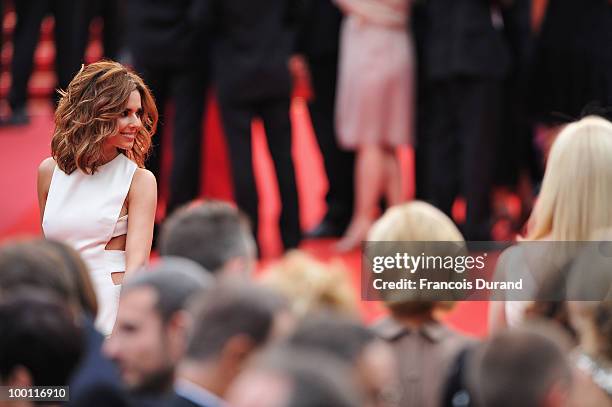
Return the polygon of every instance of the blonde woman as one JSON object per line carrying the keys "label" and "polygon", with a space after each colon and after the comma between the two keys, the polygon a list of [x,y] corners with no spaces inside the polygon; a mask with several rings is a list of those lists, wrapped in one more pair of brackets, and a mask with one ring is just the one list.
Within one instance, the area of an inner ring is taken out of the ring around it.
{"label": "blonde woman", "polygon": [[96,326],[104,334],[109,335],[113,328],[122,279],[147,262],[150,254],[156,205],[156,181],[153,174],[143,168],[157,122],[158,113],[151,93],[141,78],[118,63],[110,61],[101,61],[82,68],[73,79],[66,90],[61,92],[61,98],[55,114],[55,128],[51,146],[52,155],[41,163],[38,173],[38,194],[42,226],[44,236],[68,243],[79,252],[87,264],[99,304]]}
{"label": "blonde woman", "polygon": [[[548,273],[553,273],[564,265],[575,254],[569,242],[577,242],[590,240],[598,230],[612,227],[612,209],[609,204],[612,200],[612,123],[600,117],[590,116],[565,127],[553,144],[547,164],[540,194],[529,220],[525,241],[530,242],[517,247],[512,247],[500,256],[496,272],[500,276],[512,279],[512,274],[522,273],[530,279],[529,284],[535,292]],[[524,301],[493,301],[490,306],[489,319],[490,329],[495,331],[509,325],[517,325],[522,319],[523,313],[528,303]],[[544,242],[551,242],[566,242],[555,245]]]}
{"label": "blonde woman", "polygon": [[566,280],[567,303],[570,321],[578,336],[578,345],[572,355],[577,371],[574,392],[575,405],[586,407],[611,405],[612,401],[612,259],[609,255],[612,245],[612,235],[609,230],[598,234],[598,239],[603,240],[587,246],[582,250],[572,263],[571,269]]}
{"label": "blonde woman", "polygon": [[325,310],[332,311],[338,314],[355,317],[358,313],[358,306],[355,291],[348,277],[348,270],[339,263],[327,264],[321,262],[304,252],[294,250],[289,252],[277,263],[266,270],[262,276],[261,283],[277,291],[290,301],[289,307],[294,317],[301,319],[309,314]]}
{"label": "blonde woman", "polygon": [[[453,303],[448,301],[437,301],[423,291],[415,290],[385,290],[382,294],[383,299],[390,312],[390,317],[383,319],[373,326],[380,337],[388,341],[393,347],[399,362],[401,383],[403,390],[399,405],[437,406],[442,404],[442,388],[456,356],[472,341],[439,322],[439,313],[451,307]],[[428,255],[454,256],[458,245],[463,247],[465,240],[451,219],[438,209],[424,202],[416,201],[390,208],[384,214],[373,226],[368,235],[368,242],[398,242],[397,249],[409,247],[419,253],[424,249]],[[453,270],[447,272],[436,270],[434,274],[443,274],[447,280],[452,278]],[[426,242],[441,242],[436,244]]]}

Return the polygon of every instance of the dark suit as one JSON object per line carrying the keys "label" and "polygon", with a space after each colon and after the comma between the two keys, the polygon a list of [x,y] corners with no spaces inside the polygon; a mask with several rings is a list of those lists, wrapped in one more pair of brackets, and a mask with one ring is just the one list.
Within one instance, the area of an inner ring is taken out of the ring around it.
{"label": "dark suit", "polygon": [[104,338],[94,327],[92,319],[84,316],[83,323],[86,344],[84,356],[74,373],[70,381],[70,401],[69,406],[106,407],[121,407],[129,405],[127,395],[123,389],[119,375],[115,366],[102,353],[102,347]]}
{"label": "dark suit", "polygon": [[169,392],[160,394],[141,394],[135,393],[131,394],[131,404],[135,407],[165,407],[172,406],[177,395],[173,390]]}
{"label": "dark suit", "polygon": [[501,97],[501,83],[509,71],[510,53],[503,36],[493,25],[491,11],[492,0],[429,0],[428,5],[429,21],[425,51],[426,75],[431,84],[431,107],[434,120],[431,130],[431,141],[429,150],[428,173],[430,184],[428,191],[432,203],[450,215],[454,200],[461,193],[467,201],[466,223],[463,231],[468,240],[488,240],[490,236],[491,201],[490,197],[495,148],[499,131],[499,120]]}
{"label": "dark suit", "polygon": [[171,407],[222,407],[223,401],[211,393],[209,393],[206,389],[200,388],[197,392],[191,391],[186,393],[181,391],[180,389],[177,389],[173,397],[169,401],[167,405]]}
{"label": "dark suit", "polygon": [[215,76],[223,123],[230,154],[235,198],[238,205],[251,219],[254,231],[258,231],[258,198],[253,171],[251,140],[251,123],[254,118],[260,118],[265,128],[268,145],[275,168],[282,205],[280,220],[280,232],[285,249],[297,246],[300,239],[298,200],[292,156],[291,124],[289,114],[292,83],[288,69],[288,61],[294,46],[294,23],[289,2],[285,0],[208,0],[210,23],[215,35]]}
{"label": "dark suit", "polygon": [[304,11],[298,35],[297,52],[303,54],[308,61],[314,98],[309,102],[309,109],[315,133],[322,155],[328,182],[328,190],[326,195],[327,211],[325,220],[342,227],[347,226],[353,212],[354,184],[354,152],[340,150],[338,145],[335,130],[335,105],[338,62],[339,34],[342,17],[340,10],[329,0],[308,0]]}
{"label": "dark suit", "polygon": [[528,74],[533,44],[531,30],[531,0],[515,0],[514,7],[504,10],[504,35],[510,47],[511,63],[510,72],[503,85],[504,92],[503,97],[501,136],[497,147],[495,179],[495,185],[516,186],[521,171],[527,170],[533,179],[539,179],[539,165],[541,161],[537,157],[535,147],[532,138],[531,124],[528,118],[528,102],[531,98],[531,89],[528,90]]}
{"label": "dark suit", "polygon": [[430,128],[435,119],[430,110],[431,101],[430,92],[431,81],[426,78],[425,48],[427,43],[427,33],[429,22],[429,17],[427,5],[424,0],[414,2],[411,11],[410,26],[407,30],[411,31],[415,46],[417,73],[416,77],[418,78],[416,91],[418,104],[417,102],[415,106],[415,118],[414,157],[415,199],[428,200],[429,196],[428,189],[429,188],[428,167],[429,152],[428,147],[431,142]]}
{"label": "dark suit", "polygon": [[204,4],[202,0],[131,0],[127,3],[128,35],[128,42],[134,57],[134,65],[152,91],[161,114],[158,130],[153,140],[153,151],[146,165],[160,180],[162,151],[162,136],[167,115],[166,104],[172,99],[175,108],[174,125],[172,131],[173,161],[170,179],[170,191],[167,209],[168,214],[177,207],[197,197],[199,193],[201,164],[202,124],[206,93],[208,85],[208,44],[203,28],[202,11]]}
{"label": "dark suit", "polygon": [[198,404],[192,401],[177,395],[171,402],[169,405],[171,407],[217,407],[217,406]]}
{"label": "dark suit", "polygon": [[172,400],[171,404],[168,405],[171,407],[210,407],[208,406],[203,406],[201,405],[179,396],[176,397],[176,398]]}

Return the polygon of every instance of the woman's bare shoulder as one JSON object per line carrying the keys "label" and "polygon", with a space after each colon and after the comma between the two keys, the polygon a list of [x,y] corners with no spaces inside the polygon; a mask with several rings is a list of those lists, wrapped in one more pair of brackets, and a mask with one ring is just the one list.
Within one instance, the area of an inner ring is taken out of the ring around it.
{"label": "woman's bare shoulder", "polygon": [[141,168],[137,168],[135,172],[133,177],[132,182],[130,189],[130,194],[146,194],[154,192],[156,195],[157,188],[157,184],[156,179],[153,173],[147,169]]}
{"label": "woman's bare shoulder", "polygon": [[42,161],[39,166],[39,171],[53,171],[54,167],[55,167],[56,163],[53,157],[49,156],[43,160]]}
{"label": "woman's bare shoulder", "polygon": [[38,174],[39,178],[44,180],[46,179],[50,180],[53,174],[54,169],[56,165],[56,163],[53,157],[46,157],[40,164],[38,168]]}
{"label": "woman's bare shoulder", "polygon": [[133,184],[134,183],[138,183],[150,186],[151,185],[156,185],[156,179],[153,173],[150,171],[146,169],[142,168],[137,168],[134,174]]}
{"label": "woman's bare shoulder", "polygon": [[56,163],[52,157],[48,157],[42,161],[38,168],[37,185],[37,190],[39,202],[39,206],[41,209],[41,218],[45,207],[47,195],[49,191],[54,170]]}

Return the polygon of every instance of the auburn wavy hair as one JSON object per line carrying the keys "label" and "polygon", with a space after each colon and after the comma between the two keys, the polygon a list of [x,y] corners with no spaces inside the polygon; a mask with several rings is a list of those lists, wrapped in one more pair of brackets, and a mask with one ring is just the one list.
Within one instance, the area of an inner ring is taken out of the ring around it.
{"label": "auburn wavy hair", "polygon": [[140,93],[142,106],[142,127],[138,130],[133,147],[129,150],[125,150],[121,152],[142,168],[151,146],[151,139],[157,127],[158,113],[153,96],[140,77],[119,63],[112,61],[100,61],[82,67],[65,90],[59,90],[61,97],[55,113],[55,127],[51,145],[52,155],[60,169],[69,175],[77,169],[89,174],[94,174],[99,166],[103,164],[103,143],[106,138],[115,134],[118,130],[117,120],[125,109],[131,92],[136,90]]}

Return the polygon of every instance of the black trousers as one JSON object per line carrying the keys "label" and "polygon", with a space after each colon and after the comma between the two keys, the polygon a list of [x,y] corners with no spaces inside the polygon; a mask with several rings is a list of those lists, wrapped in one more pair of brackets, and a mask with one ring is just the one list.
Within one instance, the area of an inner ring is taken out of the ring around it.
{"label": "black trousers", "polygon": [[321,152],[328,181],[328,190],[326,196],[327,211],[325,220],[341,225],[348,225],[353,212],[354,198],[354,152],[341,150],[338,146],[335,129],[335,100],[337,72],[337,54],[322,58],[313,58],[309,60],[309,65],[311,77],[311,83],[314,93],[314,97],[309,104],[309,109],[314,130]]}
{"label": "black trousers", "polygon": [[206,100],[208,81],[206,69],[194,67],[179,68],[175,67],[159,67],[140,64],[136,60],[136,67],[155,97],[157,106],[160,112],[160,118],[156,134],[153,138],[153,148],[146,165],[159,181],[161,174],[161,164],[163,148],[162,136],[167,118],[167,102],[174,101],[175,112],[171,134],[173,157],[170,175],[169,196],[166,213],[170,214],[176,208],[194,199],[200,194],[201,155],[203,134],[203,116]]}
{"label": "black trousers", "polygon": [[431,19],[428,12],[428,6],[426,2],[416,2],[412,8],[411,21],[411,26],[407,35],[412,35],[415,47],[417,70],[417,87],[416,91],[417,101],[415,108],[414,163],[415,199],[428,200],[430,183],[428,179],[428,159],[430,155],[428,148],[431,141],[430,128],[432,123],[436,118],[431,111],[430,82],[427,78],[426,50],[428,27]]}
{"label": "black trousers", "polygon": [[56,71],[59,88],[65,89],[80,66],[80,58],[78,54],[76,34],[78,29],[78,0],[29,0],[14,2],[17,19],[13,38],[14,50],[11,69],[12,82],[9,94],[9,103],[12,109],[24,108],[27,100],[27,85],[33,69],[33,57],[40,35],[40,29],[43,18],[49,13],[53,14],[55,21],[54,29],[56,53],[55,58]]}
{"label": "black trousers", "polygon": [[103,22],[102,42],[103,46],[103,56],[108,59],[117,60],[121,50],[124,45],[125,22],[125,4],[117,0],[86,0],[79,3],[79,30],[77,46],[80,58],[84,58],[89,40],[89,27],[92,21],[96,17],[100,17]]}
{"label": "black trousers", "polygon": [[230,101],[220,95],[219,100],[224,129],[229,149],[236,204],[248,215],[252,223],[256,237],[258,229],[258,197],[253,168],[253,161],[251,127],[251,123],[254,118],[258,117],[262,120],[265,130],[269,150],[274,164],[282,205],[279,224],[281,237],[286,250],[297,246],[301,238],[297,189],[292,154],[292,136],[289,112],[290,106],[290,97],[253,102],[236,102]]}
{"label": "black trousers", "polygon": [[426,81],[423,78],[418,85],[417,94],[418,103],[415,107],[415,115],[416,119],[414,143],[414,160],[415,198],[421,200],[428,200],[431,195],[429,191],[431,187],[429,177],[430,166],[429,161],[431,154],[429,150],[432,139],[431,134],[431,127],[436,118],[431,111],[431,102]]}
{"label": "black trousers", "polygon": [[491,207],[490,196],[492,183],[495,148],[499,132],[499,110],[501,94],[500,81],[457,77],[432,83],[431,106],[435,119],[431,125],[431,141],[428,145],[429,154],[428,167],[428,177],[430,181],[428,192],[431,202],[450,216],[454,200],[459,195],[464,195],[467,204],[466,219],[463,232],[467,240],[490,240]]}

